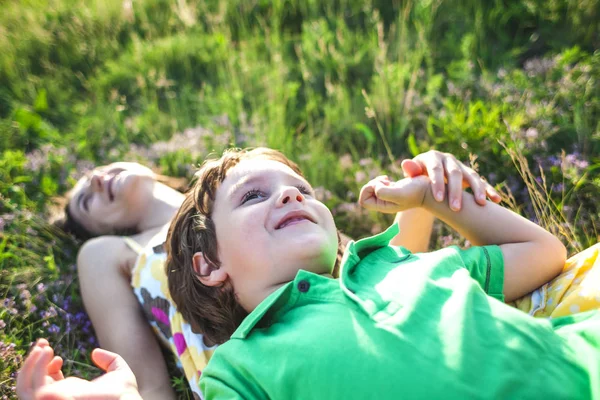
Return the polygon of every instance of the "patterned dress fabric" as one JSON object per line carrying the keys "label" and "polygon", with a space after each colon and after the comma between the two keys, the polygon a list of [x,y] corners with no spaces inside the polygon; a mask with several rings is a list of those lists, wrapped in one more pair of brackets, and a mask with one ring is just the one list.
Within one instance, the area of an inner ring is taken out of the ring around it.
{"label": "patterned dress fabric", "polygon": [[600,242],[568,259],[560,275],[530,294],[516,301],[512,305],[535,317],[548,318],[556,318],[575,314],[591,310],[600,309]]}
{"label": "patterned dress fabric", "polygon": [[177,358],[177,364],[182,369],[196,400],[203,398],[199,388],[199,377],[206,366],[216,347],[205,345],[201,334],[194,333],[190,326],[176,310],[175,304],[169,295],[167,277],[165,272],[166,254],[157,247],[142,248],[130,238],[124,238],[129,247],[136,251],[138,257],[132,273],[131,285],[149,322],[162,344],[168,347]]}

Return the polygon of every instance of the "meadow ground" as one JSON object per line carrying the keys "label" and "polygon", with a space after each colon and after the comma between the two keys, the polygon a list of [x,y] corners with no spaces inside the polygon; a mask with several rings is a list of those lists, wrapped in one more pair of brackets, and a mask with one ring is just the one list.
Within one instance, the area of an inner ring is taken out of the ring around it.
{"label": "meadow ground", "polygon": [[[391,220],[364,212],[355,203],[357,191],[366,180],[384,171],[398,177],[400,160],[432,148],[449,152],[474,166],[505,194],[508,205],[558,234],[573,253],[597,241],[600,183],[600,1],[552,0],[488,1],[462,0],[335,0],[326,2],[315,0],[140,0],[4,0],[0,17],[0,322],[0,399],[14,399],[15,375],[30,344],[38,337],[47,337],[66,360],[65,373],[91,378],[99,372],[89,365],[89,353],[96,345],[93,330],[81,304],[74,265],[78,244],[48,223],[66,191],[90,167],[121,159],[140,161],[167,175],[189,177],[205,156],[232,145],[240,147],[265,145],[282,150],[300,164],[334,214],[339,227],[354,238],[382,230]],[[436,247],[464,241],[439,224],[433,233]],[[174,372],[174,384],[183,399],[188,396],[183,379]]]}

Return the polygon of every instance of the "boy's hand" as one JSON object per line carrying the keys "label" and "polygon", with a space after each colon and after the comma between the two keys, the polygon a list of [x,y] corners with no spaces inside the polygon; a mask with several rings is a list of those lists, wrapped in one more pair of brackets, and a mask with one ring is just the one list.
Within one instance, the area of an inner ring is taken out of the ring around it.
{"label": "boy's hand", "polygon": [[40,339],[34,346],[25,361],[17,377],[17,394],[20,400],[59,400],[100,399],[115,400],[122,399],[141,400],[137,387],[135,376],[125,361],[117,354],[101,349],[95,349],[92,353],[92,360],[100,368],[107,373],[92,381],[71,377],[65,379],[61,371],[63,360],[59,357],[55,357],[53,350],[45,339]]}
{"label": "boy's hand", "polygon": [[412,159],[407,159],[402,162],[402,167],[405,177],[414,177],[422,175],[430,176],[431,184],[431,188],[435,199],[439,202],[444,200],[447,186],[448,198],[448,203],[454,211],[460,210],[462,206],[463,189],[469,187],[472,189],[475,200],[479,205],[486,205],[486,197],[497,204],[501,201],[501,197],[490,184],[483,180],[472,168],[468,167],[456,159],[452,154],[444,153],[434,150],[429,151],[418,155]]}
{"label": "boy's hand", "polygon": [[359,197],[359,204],[368,209],[385,213],[395,213],[421,206],[427,189],[429,188],[430,181],[427,176],[422,175],[414,178],[406,178],[393,183],[387,176],[380,176],[368,182],[361,190]]}

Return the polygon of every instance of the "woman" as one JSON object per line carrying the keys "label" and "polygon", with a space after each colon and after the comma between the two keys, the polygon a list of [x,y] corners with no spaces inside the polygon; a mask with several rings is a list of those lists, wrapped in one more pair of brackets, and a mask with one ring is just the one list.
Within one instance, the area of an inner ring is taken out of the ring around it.
{"label": "woman", "polygon": [[[183,194],[157,181],[156,176],[150,169],[135,163],[116,163],[95,169],[91,174],[80,179],[72,191],[66,210],[65,228],[83,236],[98,236],[85,242],[79,252],[77,260],[80,288],[85,307],[90,317],[100,344],[104,347],[120,354],[126,359],[137,377],[139,387],[144,398],[168,399],[175,398],[160,347],[145,315],[140,312],[140,300],[132,288],[131,277],[137,260],[149,257],[141,249],[159,245],[163,242],[168,225],[184,198]],[[112,233],[132,230],[139,233],[129,236],[120,236]]]}
{"label": "woman", "polygon": [[[181,362],[192,389],[198,395],[197,375],[209,359],[212,349],[203,342],[201,335],[196,335],[171,305],[169,296],[157,276],[162,270],[164,259],[160,246],[164,241],[168,225],[184,199],[184,195],[159,182],[156,175],[146,167],[132,163],[116,163],[95,169],[92,174],[81,179],[72,191],[66,211],[67,219],[66,228],[84,237],[98,236],[85,242],[80,251],[77,260],[82,297],[102,348],[121,355],[136,376],[133,380],[143,398],[169,399],[174,397],[166,367],[155,334],[164,342],[168,344]],[[485,205],[486,194],[495,202],[500,202],[500,196],[472,170],[456,160],[452,155],[431,151],[403,162],[402,167],[406,176],[430,175],[432,190],[439,202],[444,199],[446,189],[454,210],[460,210],[463,186],[471,186],[478,203]],[[425,251],[428,246],[433,217],[419,210],[398,214],[401,232],[394,240],[394,244],[403,245],[414,252]],[[32,398],[36,388],[43,384],[45,379],[60,379],[59,371],[62,360],[56,358],[48,369],[49,377],[36,379],[30,363],[25,365],[19,377],[17,389],[20,397],[24,399]],[[107,353],[96,351],[92,357],[105,370],[119,366]],[[130,236],[121,236],[114,233],[133,230],[138,233]],[[140,302],[145,312],[140,312]]]}

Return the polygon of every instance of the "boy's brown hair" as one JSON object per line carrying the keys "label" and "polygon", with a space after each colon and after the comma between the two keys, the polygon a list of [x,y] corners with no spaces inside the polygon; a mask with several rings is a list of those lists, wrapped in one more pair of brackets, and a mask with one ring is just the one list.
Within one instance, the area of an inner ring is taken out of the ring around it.
{"label": "boy's brown hair", "polygon": [[[166,243],[168,256],[166,265],[169,291],[180,313],[191,325],[194,332],[203,334],[207,344],[221,344],[228,340],[247,315],[246,311],[239,305],[232,287],[228,282],[219,287],[209,287],[201,283],[193,267],[193,254],[201,251],[208,263],[216,267],[220,265],[215,227],[212,216],[217,189],[226,177],[228,171],[243,160],[256,159],[267,159],[280,162],[289,167],[302,177],[299,167],[278,151],[265,148],[257,148],[252,150],[241,150],[237,149],[227,150],[220,159],[206,160],[196,175],[196,179],[170,226]],[[338,251],[338,262],[333,272],[336,276],[342,249],[340,244]]]}

